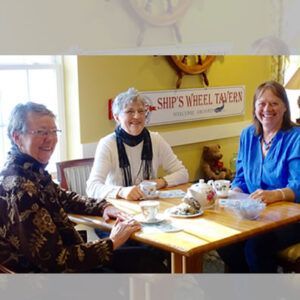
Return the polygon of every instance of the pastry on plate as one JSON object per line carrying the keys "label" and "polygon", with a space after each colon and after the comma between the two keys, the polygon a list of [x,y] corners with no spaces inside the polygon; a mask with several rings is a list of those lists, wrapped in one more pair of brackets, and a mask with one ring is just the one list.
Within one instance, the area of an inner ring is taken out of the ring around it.
{"label": "pastry on plate", "polygon": [[200,211],[195,209],[195,208],[188,204],[184,202],[180,204],[171,208],[170,211],[172,214],[179,215],[193,215],[199,212]]}
{"label": "pastry on plate", "polygon": [[192,208],[198,212],[200,210],[201,206],[200,204],[195,198],[191,197],[185,197],[182,199],[183,203],[185,203],[192,207]]}

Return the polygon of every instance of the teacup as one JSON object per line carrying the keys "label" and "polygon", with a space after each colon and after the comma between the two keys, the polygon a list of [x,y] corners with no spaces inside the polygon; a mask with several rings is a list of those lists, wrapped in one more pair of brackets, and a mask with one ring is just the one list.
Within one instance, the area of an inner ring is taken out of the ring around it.
{"label": "teacup", "polygon": [[145,198],[151,198],[156,196],[157,184],[156,182],[148,181],[144,181],[140,183],[140,188],[143,193],[145,196]]}
{"label": "teacup", "polygon": [[160,205],[159,201],[151,200],[147,200],[145,201],[141,201],[139,204],[141,208],[141,210],[145,220],[148,221],[154,221],[157,219],[157,215],[159,211],[159,207]]}
{"label": "teacup", "polygon": [[229,180],[214,180],[216,181],[211,180],[207,183],[211,185],[212,185],[216,192],[218,197],[223,198],[227,198],[228,196],[231,183]]}

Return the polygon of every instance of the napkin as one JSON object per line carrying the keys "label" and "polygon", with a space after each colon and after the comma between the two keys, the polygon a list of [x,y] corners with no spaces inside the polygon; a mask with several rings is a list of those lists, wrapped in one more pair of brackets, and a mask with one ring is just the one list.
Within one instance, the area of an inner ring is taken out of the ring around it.
{"label": "napkin", "polygon": [[166,220],[164,221],[159,223],[149,224],[142,224],[142,231],[145,233],[151,233],[168,232],[177,232],[182,230],[183,229],[179,227],[172,224],[171,220]]}
{"label": "napkin", "polygon": [[185,196],[187,194],[182,190],[178,189],[176,190],[172,190],[160,191],[159,197],[162,198],[181,198]]}

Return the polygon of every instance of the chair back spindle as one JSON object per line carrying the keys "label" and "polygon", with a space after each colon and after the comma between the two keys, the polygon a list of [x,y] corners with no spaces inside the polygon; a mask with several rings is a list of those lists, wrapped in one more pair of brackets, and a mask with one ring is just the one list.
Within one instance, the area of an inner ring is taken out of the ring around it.
{"label": "chair back spindle", "polygon": [[57,169],[57,177],[61,187],[65,189],[73,191],[81,195],[86,196],[86,182],[88,178],[91,171],[94,160],[94,158],[85,158],[83,159],[79,159],[60,162],[56,163]]}

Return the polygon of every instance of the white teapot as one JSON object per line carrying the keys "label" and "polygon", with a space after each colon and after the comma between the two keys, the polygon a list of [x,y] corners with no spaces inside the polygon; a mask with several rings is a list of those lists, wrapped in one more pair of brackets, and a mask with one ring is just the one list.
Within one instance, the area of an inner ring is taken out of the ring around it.
{"label": "white teapot", "polygon": [[212,186],[210,185],[205,183],[204,179],[200,179],[198,183],[194,184],[189,188],[188,188],[186,197],[191,197],[198,201],[201,205],[201,209],[207,209],[213,207],[215,203],[216,198],[216,193]]}

